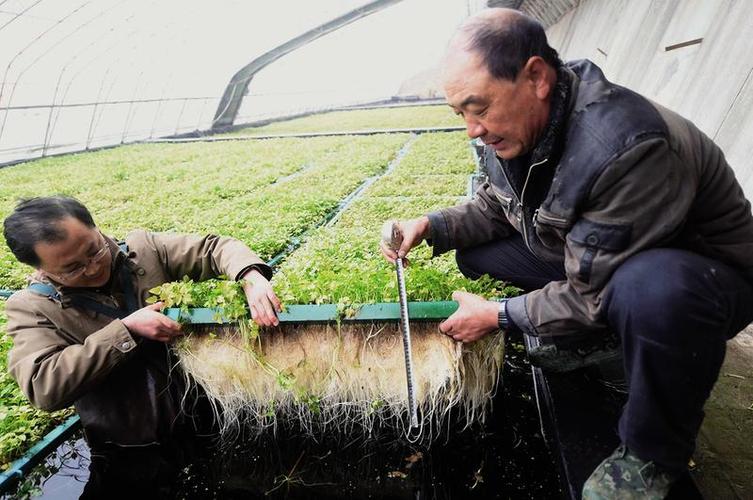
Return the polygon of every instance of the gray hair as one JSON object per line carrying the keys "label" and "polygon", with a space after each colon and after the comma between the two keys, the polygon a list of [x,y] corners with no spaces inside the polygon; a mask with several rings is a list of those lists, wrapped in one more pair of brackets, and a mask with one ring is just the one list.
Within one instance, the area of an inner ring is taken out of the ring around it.
{"label": "gray hair", "polygon": [[471,18],[459,29],[466,41],[466,48],[480,55],[491,75],[497,79],[515,80],[518,74],[532,56],[538,56],[556,70],[563,64],[558,54],[548,43],[543,26],[536,20],[519,12],[508,9],[489,9],[478,16]]}

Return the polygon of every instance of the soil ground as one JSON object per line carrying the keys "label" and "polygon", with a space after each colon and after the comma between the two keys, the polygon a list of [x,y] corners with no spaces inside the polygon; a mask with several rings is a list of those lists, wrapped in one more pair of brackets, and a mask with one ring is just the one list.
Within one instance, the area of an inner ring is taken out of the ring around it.
{"label": "soil ground", "polygon": [[712,499],[753,499],[753,324],[728,342],[726,357],[718,380],[706,405],[706,416],[700,432],[694,457],[695,465],[692,476],[705,498]]}

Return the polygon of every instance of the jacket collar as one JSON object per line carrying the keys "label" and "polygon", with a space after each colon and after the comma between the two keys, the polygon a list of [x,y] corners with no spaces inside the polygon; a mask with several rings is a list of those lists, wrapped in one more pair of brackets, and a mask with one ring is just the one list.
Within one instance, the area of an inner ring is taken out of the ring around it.
{"label": "jacket collar", "polygon": [[[551,96],[549,116],[544,130],[534,148],[526,154],[509,160],[503,160],[494,155],[496,160],[505,173],[507,181],[521,199],[525,190],[526,206],[538,206],[545,198],[553,179],[555,168],[564,147],[568,116],[573,106],[573,91],[574,73],[563,65],[557,71],[557,79]],[[543,166],[534,170],[534,165],[540,165],[545,162]],[[531,182],[525,182],[530,178]]]}
{"label": "jacket collar", "polygon": [[531,163],[536,163],[554,156],[558,156],[561,151],[564,140],[567,118],[573,106],[574,85],[576,77],[572,71],[562,64],[557,71],[557,80],[552,95],[548,122],[543,134],[531,154]]}

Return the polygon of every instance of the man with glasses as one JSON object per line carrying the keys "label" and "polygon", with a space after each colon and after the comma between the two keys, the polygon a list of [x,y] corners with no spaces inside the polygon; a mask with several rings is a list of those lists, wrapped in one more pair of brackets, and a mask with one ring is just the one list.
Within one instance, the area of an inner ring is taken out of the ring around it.
{"label": "man with glasses", "polygon": [[7,329],[14,342],[8,358],[9,371],[31,402],[40,409],[55,410],[74,404],[95,457],[115,448],[130,450],[160,446],[187,432],[193,424],[181,408],[184,395],[183,377],[174,371],[174,360],[167,345],[182,334],[181,325],[160,313],[161,303],[144,305],[152,287],[187,276],[197,281],[224,275],[242,281],[254,321],[263,326],[275,326],[281,305],[270,284],[271,269],[243,243],[231,238],[134,231],[120,244],[99,232],[87,208],[73,198],[57,196],[23,200],[4,221],[4,238],[18,260],[35,268],[28,288],[18,292],[6,301]]}

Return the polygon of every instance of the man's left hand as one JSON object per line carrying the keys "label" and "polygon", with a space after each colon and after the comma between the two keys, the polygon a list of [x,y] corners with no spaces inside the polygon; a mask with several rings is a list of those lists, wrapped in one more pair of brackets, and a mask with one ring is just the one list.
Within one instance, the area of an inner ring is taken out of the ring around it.
{"label": "man's left hand", "polygon": [[270,283],[258,270],[252,269],[242,277],[243,287],[249,306],[253,320],[260,326],[276,326],[280,323],[276,314],[282,311],[282,304],[274,292]]}
{"label": "man's left hand", "polygon": [[498,319],[499,303],[487,300],[477,295],[460,291],[454,291],[452,298],[460,304],[456,312],[439,325],[439,330],[457,341],[472,342],[498,329]]}

